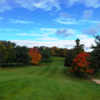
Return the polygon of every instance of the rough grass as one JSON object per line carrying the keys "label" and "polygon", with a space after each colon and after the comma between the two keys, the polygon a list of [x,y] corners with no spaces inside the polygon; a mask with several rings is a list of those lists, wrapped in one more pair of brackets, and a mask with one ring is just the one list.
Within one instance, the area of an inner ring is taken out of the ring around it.
{"label": "rough grass", "polygon": [[[90,81],[76,78],[72,76],[68,73],[66,68],[64,68],[63,64],[64,62],[64,58],[53,58],[53,62],[49,64],[45,64],[42,66],[34,66],[24,67],[12,68],[8,68],[0,69],[0,100],[100,100],[100,85],[97,85],[97,84]],[[66,70],[67,73],[65,73],[65,69]]]}

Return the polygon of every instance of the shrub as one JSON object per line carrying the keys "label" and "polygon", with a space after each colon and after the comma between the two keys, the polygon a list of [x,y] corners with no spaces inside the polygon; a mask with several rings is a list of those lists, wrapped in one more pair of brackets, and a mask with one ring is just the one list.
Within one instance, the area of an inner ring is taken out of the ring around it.
{"label": "shrub", "polygon": [[86,78],[88,74],[93,74],[94,70],[91,68],[90,68],[89,64],[90,66],[90,62],[88,60],[90,56],[88,53],[84,52],[80,52],[73,60],[73,65],[71,69],[71,73],[72,72],[76,75],[80,77],[82,77],[86,76]]}

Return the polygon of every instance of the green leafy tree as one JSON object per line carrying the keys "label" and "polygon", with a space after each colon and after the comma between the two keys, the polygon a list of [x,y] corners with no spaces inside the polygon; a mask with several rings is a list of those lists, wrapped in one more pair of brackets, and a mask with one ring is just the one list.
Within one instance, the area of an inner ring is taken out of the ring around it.
{"label": "green leafy tree", "polygon": [[23,47],[17,46],[15,50],[16,54],[16,61],[15,59],[16,63],[23,64],[29,64],[30,62],[29,49],[25,47]]}
{"label": "green leafy tree", "polygon": [[57,56],[58,50],[58,48],[56,47],[52,47],[51,50],[51,55],[53,56]]}
{"label": "green leafy tree", "polygon": [[7,54],[5,55],[6,57],[6,62],[9,63],[14,63],[15,61],[16,56],[15,55],[15,49],[16,45],[15,44],[8,41],[9,42],[5,42],[7,43],[6,48]]}
{"label": "green leafy tree", "polygon": [[91,60],[90,58],[91,62],[91,66],[95,69],[95,73],[96,72],[100,70],[100,36],[96,36],[95,39],[96,46],[92,46],[93,51],[91,53]]}
{"label": "green leafy tree", "polygon": [[6,59],[5,55],[8,54],[6,52],[6,48],[3,43],[4,42],[0,41],[0,64],[1,66],[4,62],[5,64],[5,59]]}
{"label": "green leafy tree", "polygon": [[0,41],[0,64],[3,65],[7,65],[9,63],[14,63],[15,57],[15,53],[14,48],[15,50],[15,44],[8,41]]}
{"label": "green leafy tree", "polygon": [[51,62],[51,53],[49,48],[47,47],[40,47],[40,52],[42,56],[42,62]]}
{"label": "green leafy tree", "polygon": [[75,56],[75,52],[72,48],[71,50],[67,50],[67,53],[65,59],[64,66],[71,67],[72,65],[73,59]]}

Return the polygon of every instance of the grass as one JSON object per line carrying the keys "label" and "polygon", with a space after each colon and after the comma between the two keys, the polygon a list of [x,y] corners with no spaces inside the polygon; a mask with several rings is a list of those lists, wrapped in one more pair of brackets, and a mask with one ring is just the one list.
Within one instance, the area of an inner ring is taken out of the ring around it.
{"label": "grass", "polygon": [[[72,76],[68,73],[66,68],[64,68],[64,58],[53,58],[53,62],[49,64],[45,64],[42,66],[32,66],[13,68],[8,68],[0,69],[0,100],[81,100],[100,100],[100,85],[97,85],[97,84],[90,81],[76,78]],[[67,72],[65,75],[65,71]]]}

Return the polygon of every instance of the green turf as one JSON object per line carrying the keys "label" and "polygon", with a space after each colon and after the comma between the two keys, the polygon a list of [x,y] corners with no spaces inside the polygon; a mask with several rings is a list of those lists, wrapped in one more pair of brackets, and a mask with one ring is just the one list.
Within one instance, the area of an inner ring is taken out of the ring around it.
{"label": "green turf", "polygon": [[[62,58],[53,58],[53,62],[49,64],[45,64],[41,66],[31,66],[27,67],[11,68],[3,68],[5,69],[0,68],[0,100],[100,100],[100,85],[98,85],[90,81],[76,78],[72,76],[68,73],[66,68],[63,67],[64,59]],[[67,73],[64,72],[66,71]]]}

